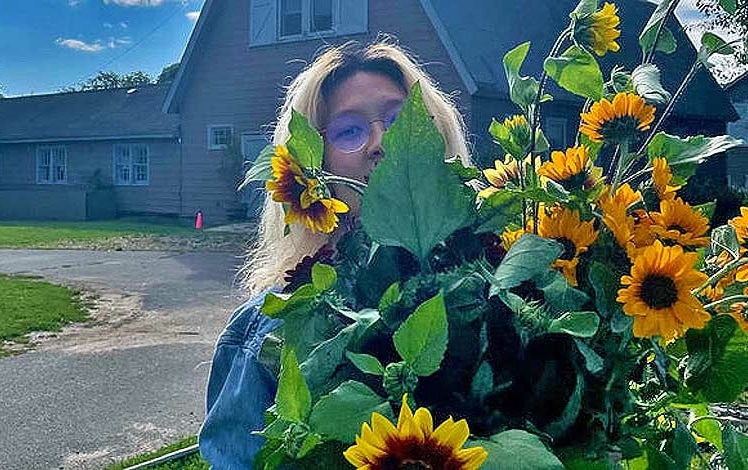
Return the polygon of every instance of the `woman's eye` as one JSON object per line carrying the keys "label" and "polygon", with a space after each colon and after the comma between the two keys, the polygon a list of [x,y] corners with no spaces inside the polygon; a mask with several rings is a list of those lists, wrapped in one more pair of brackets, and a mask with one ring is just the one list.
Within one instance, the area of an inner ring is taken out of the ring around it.
{"label": "woman's eye", "polygon": [[359,126],[350,126],[345,128],[338,132],[335,136],[336,139],[349,139],[354,138],[361,134],[362,130]]}

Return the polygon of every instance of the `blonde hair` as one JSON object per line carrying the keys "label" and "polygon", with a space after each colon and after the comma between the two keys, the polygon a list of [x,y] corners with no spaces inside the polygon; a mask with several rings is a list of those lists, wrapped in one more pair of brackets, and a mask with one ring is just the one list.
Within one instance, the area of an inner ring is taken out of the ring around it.
{"label": "blonde hair", "polygon": [[[273,144],[285,144],[289,137],[288,127],[293,109],[306,116],[313,127],[320,128],[325,115],[324,87],[329,88],[330,78],[346,67],[348,74],[342,71],[340,81],[358,71],[371,71],[391,75],[386,71],[394,68],[400,80],[390,77],[408,90],[419,81],[425,106],[434,117],[434,123],[444,138],[446,146],[445,158],[458,156],[465,165],[471,165],[463,118],[454,105],[451,96],[439,90],[433,79],[425,73],[415,59],[389,37],[381,37],[364,47],[353,41],[326,50],[292,81],[287,90],[285,100],[280,110],[273,136]],[[283,286],[285,272],[294,268],[303,257],[312,255],[330,240],[331,234],[313,233],[299,224],[290,225],[290,233],[284,236],[285,225],[282,205],[266,197],[261,216],[257,242],[247,257],[242,273],[244,287],[253,295],[273,286]]]}

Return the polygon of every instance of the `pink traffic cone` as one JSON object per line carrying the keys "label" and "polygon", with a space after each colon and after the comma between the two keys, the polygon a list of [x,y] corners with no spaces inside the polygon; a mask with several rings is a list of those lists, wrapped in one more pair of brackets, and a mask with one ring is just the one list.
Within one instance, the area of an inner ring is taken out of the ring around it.
{"label": "pink traffic cone", "polygon": [[196,215],[195,225],[195,229],[200,230],[203,228],[203,216],[202,211],[198,211]]}

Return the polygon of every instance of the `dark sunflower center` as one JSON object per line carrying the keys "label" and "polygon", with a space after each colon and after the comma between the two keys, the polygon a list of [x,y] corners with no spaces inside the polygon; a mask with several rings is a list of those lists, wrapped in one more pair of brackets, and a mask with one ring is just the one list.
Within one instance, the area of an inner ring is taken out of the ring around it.
{"label": "dark sunflower center", "polygon": [[563,237],[555,238],[555,240],[562,244],[563,248],[564,248],[562,253],[558,259],[565,260],[572,260],[576,253],[576,248],[575,243],[567,238]]}
{"label": "dark sunflower center", "polygon": [[641,285],[640,296],[643,301],[651,308],[656,309],[660,309],[670,307],[677,301],[678,293],[676,286],[672,279],[666,276],[655,274],[649,274],[643,281]]}
{"label": "dark sunflower center", "polygon": [[689,231],[679,225],[677,224],[673,224],[668,227],[668,230],[676,230],[681,234],[689,233],[687,232]]}
{"label": "dark sunflower center", "polygon": [[434,468],[432,466],[422,461],[408,460],[404,460],[406,461],[401,462],[398,468],[400,470],[430,470]]}
{"label": "dark sunflower center", "polygon": [[624,140],[628,140],[638,135],[639,131],[637,127],[639,124],[639,120],[632,116],[623,116],[604,122],[600,127],[600,133],[604,139],[614,142],[620,142]]}
{"label": "dark sunflower center", "polygon": [[586,170],[581,172],[570,176],[558,182],[562,187],[568,191],[576,189],[583,188],[587,182],[588,176]]}

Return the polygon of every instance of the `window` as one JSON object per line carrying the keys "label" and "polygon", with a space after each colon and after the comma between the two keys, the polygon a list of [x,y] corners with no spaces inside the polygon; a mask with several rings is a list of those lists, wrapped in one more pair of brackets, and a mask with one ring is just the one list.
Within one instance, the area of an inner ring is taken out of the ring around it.
{"label": "window", "polygon": [[63,184],[67,182],[67,151],[65,146],[42,146],[37,149],[37,176],[36,180],[38,184]]}
{"label": "window", "polygon": [[144,144],[116,144],[114,147],[114,181],[115,185],[149,185],[149,155],[148,146]]}
{"label": "window", "polygon": [[220,150],[224,149],[231,144],[233,133],[233,127],[229,125],[212,125],[208,127],[208,150]]}
{"label": "window", "polygon": [[333,28],[332,7],[333,0],[280,0],[279,6],[280,36],[282,38],[297,36],[313,33],[330,32]]}
{"label": "window", "polygon": [[567,146],[567,121],[565,118],[553,117],[548,117],[545,121],[544,132],[545,136],[549,143],[552,149],[559,150],[564,150]]}
{"label": "window", "polygon": [[250,31],[249,46],[259,46],[281,42],[308,40],[320,36],[337,36],[368,33],[368,0],[250,0]]}

